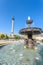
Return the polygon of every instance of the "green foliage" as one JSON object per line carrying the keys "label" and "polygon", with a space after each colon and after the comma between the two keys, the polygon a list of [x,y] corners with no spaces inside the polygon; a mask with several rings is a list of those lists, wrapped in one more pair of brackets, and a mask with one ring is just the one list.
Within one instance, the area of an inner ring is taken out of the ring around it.
{"label": "green foliage", "polygon": [[7,35],[5,35],[5,39],[9,39],[9,36]]}
{"label": "green foliage", "polygon": [[3,35],[2,33],[0,36],[0,39],[4,39],[5,37],[4,33]]}
{"label": "green foliage", "polygon": [[[10,37],[6,34],[0,34],[0,39],[9,39]],[[14,39],[23,39],[23,37],[18,35],[14,35]]]}
{"label": "green foliage", "polygon": [[0,34],[0,39],[9,39],[9,36],[5,34]]}
{"label": "green foliage", "polygon": [[17,35],[14,35],[14,38],[17,39],[21,39],[21,36]]}

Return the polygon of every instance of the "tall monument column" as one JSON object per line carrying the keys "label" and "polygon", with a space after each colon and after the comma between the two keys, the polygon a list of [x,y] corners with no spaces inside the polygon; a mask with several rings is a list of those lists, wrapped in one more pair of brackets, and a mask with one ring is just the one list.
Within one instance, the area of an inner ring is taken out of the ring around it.
{"label": "tall monument column", "polygon": [[13,35],[14,33],[14,16],[12,19],[12,31],[11,31]]}
{"label": "tall monument column", "polygon": [[11,34],[10,36],[12,37],[10,38],[14,38],[14,17],[12,17],[12,23]]}

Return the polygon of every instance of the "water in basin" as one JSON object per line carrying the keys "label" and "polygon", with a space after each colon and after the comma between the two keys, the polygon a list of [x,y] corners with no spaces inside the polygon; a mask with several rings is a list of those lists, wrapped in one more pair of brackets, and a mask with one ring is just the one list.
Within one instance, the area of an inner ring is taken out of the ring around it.
{"label": "water in basin", "polygon": [[19,43],[9,44],[7,45],[2,47],[1,49],[0,47],[0,65],[43,65],[43,45],[40,45],[39,43],[37,51],[36,49],[28,49],[24,48],[24,43],[21,43],[17,42]]}

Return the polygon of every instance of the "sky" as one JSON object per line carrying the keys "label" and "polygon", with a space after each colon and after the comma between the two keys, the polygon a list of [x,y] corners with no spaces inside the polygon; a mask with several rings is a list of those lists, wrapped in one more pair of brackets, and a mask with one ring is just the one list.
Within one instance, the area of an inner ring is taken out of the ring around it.
{"label": "sky", "polygon": [[0,0],[0,31],[1,33],[5,33],[9,35],[10,35],[11,31],[12,23],[12,19],[13,15],[15,19],[14,22],[14,32],[15,34],[19,34],[19,31],[20,29],[28,27],[26,23],[26,21],[28,18],[29,15],[30,17],[33,21],[33,22],[32,26],[42,28],[43,30],[43,0]]}

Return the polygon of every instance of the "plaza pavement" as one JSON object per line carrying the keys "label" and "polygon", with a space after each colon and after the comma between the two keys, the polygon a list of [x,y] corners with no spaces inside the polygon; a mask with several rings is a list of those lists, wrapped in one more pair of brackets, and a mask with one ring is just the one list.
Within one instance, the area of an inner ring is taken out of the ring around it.
{"label": "plaza pavement", "polygon": [[0,40],[0,46],[2,46],[8,44],[19,43],[24,42],[24,40],[12,40],[8,39],[10,40]]}

